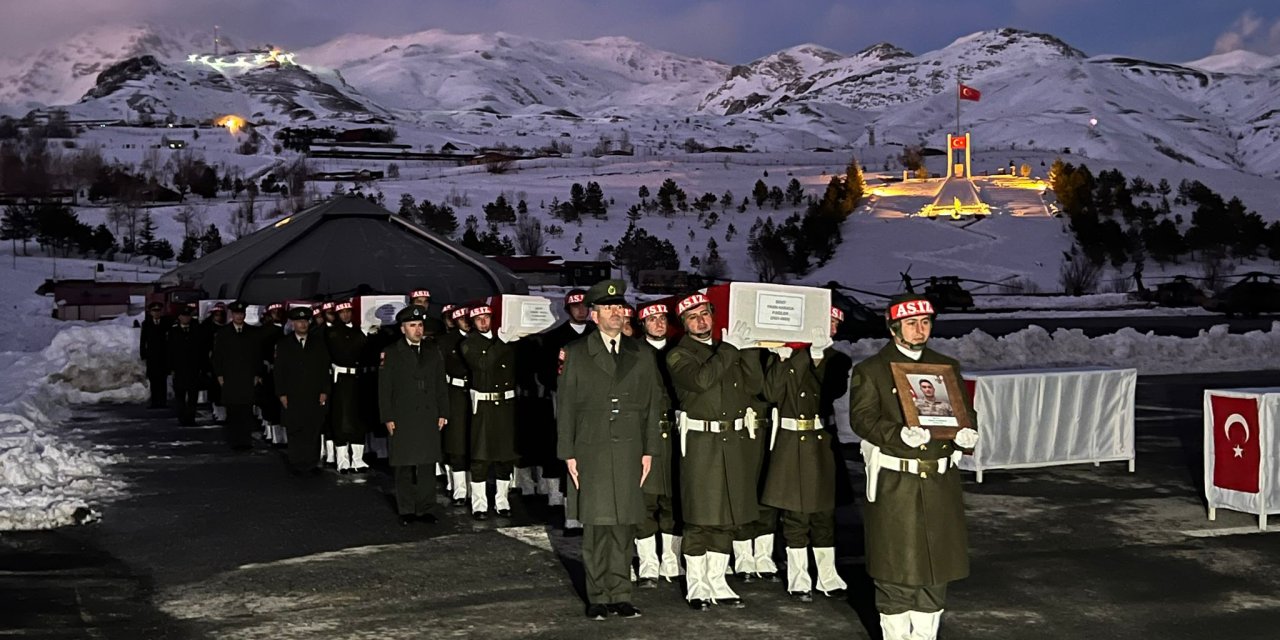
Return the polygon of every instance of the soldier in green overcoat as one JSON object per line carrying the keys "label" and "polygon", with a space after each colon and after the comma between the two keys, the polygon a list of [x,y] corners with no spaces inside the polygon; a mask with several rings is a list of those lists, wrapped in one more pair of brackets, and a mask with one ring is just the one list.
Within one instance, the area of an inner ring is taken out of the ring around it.
{"label": "soldier in green overcoat", "polygon": [[445,365],[445,373],[450,401],[449,420],[442,433],[442,450],[444,464],[450,477],[448,483],[453,506],[462,507],[467,505],[468,488],[467,473],[469,464],[469,425],[470,419],[469,370],[460,350],[460,345],[469,332],[468,309],[466,305],[447,305],[442,312],[446,323],[446,332],[437,340]]}
{"label": "soldier in green overcoat", "polygon": [[657,302],[639,307],[638,315],[642,327],[636,343],[655,357],[662,380],[663,397],[662,418],[659,427],[660,442],[653,457],[650,473],[643,487],[645,503],[645,517],[635,533],[638,560],[638,585],[642,587],[656,587],[659,576],[671,582],[679,578],[681,547],[677,503],[678,478],[674,470],[679,453],[676,449],[676,432],[674,428],[674,402],[676,394],[666,363],[666,355],[675,345],[675,341],[668,339],[669,308],[665,303]]}
{"label": "soldier in green overcoat", "polygon": [[[960,429],[953,440],[933,437],[928,429],[906,424],[890,366],[893,362],[949,365],[959,377],[958,362],[926,347],[935,315],[930,300],[918,294],[904,294],[891,299],[885,315],[893,338],[881,351],[854,366],[851,384],[850,425],[863,440],[863,455],[867,462],[867,504],[864,510],[867,571],[874,580],[876,604],[885,640],[936,638],[948,583],[966,577],[969,572],[968,547],[960,477],[955,465],[964,450],[976,445],[978,434],[973,428]],[[951,399],[962,404],[975,425],[976,417],[964,397]]]}
{"label": "soldier in green overcoat", "polygon": [[[822,383],[826,376],[827,359],[823,353],[815,360],[810,349],[775,348],[779,358],[771,363],[766,375],[763,396],[777,405],[778,413],[771,441],[771,456],[762,496],[762,503],[782,510],[783,533],[787,549],[787,589],[795,600],[811,602],[812,579],[808,571],[810,546],[818,569],[818,590],[831,597],[839,596],[847,587],[835,569],[835,489],[837,477],[833,445],[836,441],[833,425],[824,423],[822,416]],[[830,329],[833,336],[838,326],[837,309],[833,308]]]}
{"label": "soldier in green overcoat", "polygon": [[472,413],[470,428],[471,462],[470,494],[472,517],[478,520],[486,520],[488,510],[487,479],[492,468],[495,479],[494,511],[503,518],[510,515],[509,495],[514,465],[518,458],[515,437],[516,360],[514,347],[495,335],[492,319],[493,312],[489,303],[480,303],[470,307],[469,314],[474,330],[460,343],[461,352],[470,372],[470,406]]}
{"label": "soldier in green overcoat", "polygon": [[440,433],[447,421],[449,402],[445,384],[443,360],[436,345],[423,337],[428,333],[438,333],[444,326],[438,319],[429,317],[424,307],[408,306],[395,315],[404,336],[384,349],[379,374],[379,416],[388,431],[389,464],[394,468],[397,508],[403,525],[416,519],[434,524],[435,488],[434,468],[440,457]]}
{"label": "soldier in green overcoat", "polygon": [[684,522],[683,552],[686,565],[686,598],[691,608],[704,611],[712,604],[742,605],[742,601],[725,581],[735,529],[760,518],[754,426],[747,421],[747,410],[764,383],[758,351],[736,347],[745,343],[734,330],[718,341],[714,335],[714,309],[704,294],[693,294],[681,300],[676,308],[687,333],[667,355],[667,363],[679,403],[678,425],[681,444],[680,471],[682,515]]}
{"label": "soldier in green overcoat", "polygon": [[625,281],[608,280],[595,284],[585,296],[598,330],[563,347],[557,397],[557,455],[565,461],[570,481],[566,502],[566,516],[583,522],[583,553],[589,618],[601,620],[611,612],[626,618],[640,615],[631,602],[630,566],[635,528],[646,517],[642,487],[651,469],[652,459],[660,446],[659,426],[665,403],[655,356],[622,334]]}

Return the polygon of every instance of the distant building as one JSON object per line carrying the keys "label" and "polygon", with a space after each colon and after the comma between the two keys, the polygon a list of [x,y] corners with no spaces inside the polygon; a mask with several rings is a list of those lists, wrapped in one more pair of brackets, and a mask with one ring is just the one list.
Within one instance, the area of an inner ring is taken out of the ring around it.
{"label": "distant building", "polygon": [[510,270],[531,286],[555,286],[588,287],[613,276],[613,264],[607,261],[567,261],[557,254],[543,256],[496,256],[492,259]]}
{"label": "distant building", "polygon": [[96,321],[109,319],[140,311],[145,296],[153,290],[151,283],[115,282],[99,282],[91,280],[49,280],[35,291],[39,295],[52,296],[54,304],[53,317],[62,320]]}

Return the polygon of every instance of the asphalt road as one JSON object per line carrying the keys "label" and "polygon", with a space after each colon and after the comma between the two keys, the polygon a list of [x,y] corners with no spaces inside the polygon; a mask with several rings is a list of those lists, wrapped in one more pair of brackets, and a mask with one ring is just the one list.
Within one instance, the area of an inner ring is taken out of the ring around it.
{"label": "asphalt road", "polygon": [[[749,604],[745,610],[688,611],[675,584],[635,595],[644,618],[593,623],[582,618],[580,539],[561,536],[559,513],[534,500],[515,499],[513,518],[478,523],[446,506],[441,524],[400,527],[392,511],[386,475],[297,478],[286,475],[279,453],[265,448],[239,456],[223,450],[216,425],[181,429],[166,415],[131,406],[80,409],[71,432],[123,457],[115,471],[132,483],[127,494],[101,506],[101,522],[51,531],[0,534],[0,638],[570,638],[737,637],[840,638],[879,637],[863,563],[858,504],[848,502],[838,510],[840,570],[852,587],[847,599],[792,604],[779,584],[736,585]],[[1202,496],[1200,395],[1205,387],[1280,385],[1280,371],[1149,378],[1138,381],[1137,473],[1118,463],[988,473],[982,485],[966,480],[973,574],[951,587],[942,637],[951,640],[1002,638],[1156,638],[1177,640],[1276,638],[1280,617],[1280,538],[1258,531],[1253,517],[1220,510],[1217,523],[1206,520]],[[851,463],[846,498],[861,491],[861,464]]]}

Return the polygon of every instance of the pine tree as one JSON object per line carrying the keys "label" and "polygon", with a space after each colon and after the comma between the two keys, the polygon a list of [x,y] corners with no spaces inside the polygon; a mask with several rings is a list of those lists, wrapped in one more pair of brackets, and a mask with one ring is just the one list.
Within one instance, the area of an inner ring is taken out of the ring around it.
{"label": "pine tree", "polygon": [[803,187],[797,179],[793,178],[789,182],[785,194],[786,199],[794,206],[798,206],[803,202],[804,194]]}
{"label": "pine tree", "polygon": [[646,199],[650,196],[650,192],[647,185],[641,185],[638,191],[638,196],[642,201]]}
{"label": "pine tree", "polygon": [[762,180],[758,179],[753,188],[752,193],[752,197],[757,207],[758,208],[762,208],[764,203],[769,197],[769,190],[767,186]]}
{"label": "pine tree", "polygon": [[856,208],[863,196],[866,186],[862,171],[855,158],[850,163],[847,168],[844,182],[845,192],[841,209],[844,217],[850,215]]}
{"label": "pine tree", "polygon": [[419,212],[415,199],[411,194],[406,193],[401,195],[399,202],[399,207],[397,214],[407,219],[417,221]]}
{"label": "pine tree", "polygon": [[200,239],[201,249],[201,255],[208,255],[223,247],[223,242],[220,231],[216,225],[210,224],[206,231]]}
{"label": "pine tree", "polygon": [[29,255],[27,251],[27,242],[35,236],[35,214],[34,209],[31,205],[19,204],[14,204],[6,207],[3,215],[0,219],[0,239],[9,239],[13,245],[14,253],[17,254],[17,241],[22,240],[22,255]]}
{"label": "pine tree", "polygon": [[193,261],[197,258],[200,242],[198,238],[192,235],[184,236],[181,248],[176,258],[178,263],[188,263]]}
{"label": "pine tree", "polygon": [[515,210],[507,201],[504,195],[499,194],[494,202],[483,205],[483,209],[486,220],[491,224],[507,223],[514,222],[516,218]]}
{"label": "pine tree", "polygon": [[587,184],[583,198],[583,213],[591,215],[597,218],[604,218],[607,214],[607,206],[601,186],[596,182],[592,181]]}

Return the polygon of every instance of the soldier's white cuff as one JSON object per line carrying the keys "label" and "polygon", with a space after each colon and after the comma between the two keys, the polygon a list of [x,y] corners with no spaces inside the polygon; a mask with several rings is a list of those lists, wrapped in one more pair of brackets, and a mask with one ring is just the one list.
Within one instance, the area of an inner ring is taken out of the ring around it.
{"label": "soldier's white cuff", "polygon": [[970,449],[976,446],[979,437],[977,431],[971,428],[966,427],[958,431],[955,437],[955,441],[957,445],[965,449]]}
{"label": "soldier's white cuff", "polygon": [[919,427],[904,426],[901,430],[900,435],[901,440],[908,446],[914,448],[925,444],[929,442],[931,438],[930,432],[926,429]]}

